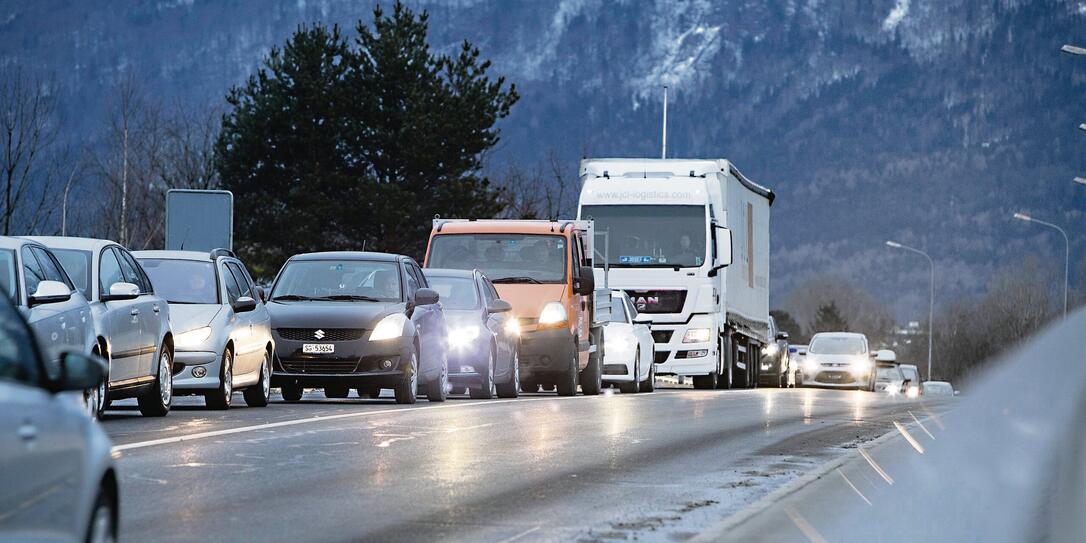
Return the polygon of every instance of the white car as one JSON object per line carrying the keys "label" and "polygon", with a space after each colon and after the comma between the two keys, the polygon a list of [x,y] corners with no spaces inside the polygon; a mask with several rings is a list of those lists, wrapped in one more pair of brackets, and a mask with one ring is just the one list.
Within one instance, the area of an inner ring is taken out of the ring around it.
{"label": "white car", "polygon": [[878,350],[875,358],[876,366],[876,373],[875,392],[885,392],[891,395],[906,394],[906,378],[900,367],[896,361],[896,353],[891,350]]}
{"label": "white car", "polygon": [[868,340],[864,334],[845,332],[825,332],[815,334],[811,339],[806,355],[801,354],[804,384],[824,387],[860,389],[873,391],[875,387],[875,353],[870,351]]}
{"label": "white car", "polygon": [[610,313],[604,329],[604,362],[602,370],[602,380],[604,384],[615,384],[622,393],[654,392],[655,387],[655,344],[647,321],[641,323],[637,317],[637,311],[629,297],[624,291],[611,290]]}
{"label": "white car", "polygon": [[901,364],[900,368],[907,382],[905,395],[910,398],[916,398],[923,394],[922,382],[920,376],[917,366],[909,364]]}

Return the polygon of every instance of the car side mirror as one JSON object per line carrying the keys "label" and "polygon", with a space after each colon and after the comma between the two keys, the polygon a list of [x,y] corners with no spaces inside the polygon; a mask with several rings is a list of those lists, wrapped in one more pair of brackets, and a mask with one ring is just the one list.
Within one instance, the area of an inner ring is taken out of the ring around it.
{"label": "car side mirror", "polygon": [[490,301],[487,305],[487,312],[491,314],[502,313],[511,311],[512,307],[510,303],[504,300],[497,299]]}
{"label": "car side mirror", "polygon": [[107,370],[105,361],[98,357],[74,351],[69,351],[62,354],[60,360],[60,373],[58,378],[52,382],[52,389],[57,392],[68,391],[79,391],[97,388],[106,378]]}
{"label": "car side mirror", "polygon": [[37,305],[62,302],[67,301],[71,298],[72,292],[66,284],[56,281],[46,280],[40,282],[37,289],[28,299],[28,306],[33,307]]}
{"label": "car side mirror", "polygon": [[266,302],[266,293],[263,287],[259,286],[254,286],[253,292],[257,300],[261,302]]}
{"label": "car side mirror", "polygon": [[440,299],[439,293],[433,289],[425,288],[419,288],[415,294],[415,305],[430,305],[437,304]]}
{"label": "car side mirror", "polygon": [[237,313],[251,312],[257,308],[257,302],[253,297],[243,296],[237,299],[232,305],[233,310]]}
{"label": "car side mirror", "polygon": [[118,282],[111,285],[107,295],[102,297],[102,301],[110,301],[131,300],[139,297],[140,293],[138,286],[134,284],[125,282]]}
{"label": "car side mirror", "polygon": [[593,268],[586,266],[582,266],[580,269],[580,277],[578,281],[574,286],[574,290],[576,294],[585,296],[592,295],[595,290],[594,275]]}

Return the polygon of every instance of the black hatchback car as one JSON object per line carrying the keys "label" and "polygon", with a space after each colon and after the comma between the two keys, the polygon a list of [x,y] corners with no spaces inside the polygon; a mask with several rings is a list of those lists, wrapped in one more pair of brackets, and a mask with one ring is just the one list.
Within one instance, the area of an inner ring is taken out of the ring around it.
{"label": "black hatchback car", "polygon": [[271,385],[280,388],[285,401],[301,400],[303,387],[321,387],[328,398],[345,398],[354,387],[361,397],[377,397],[383,388],[393,389],[397,403],[414,403],[418,394],[426,395],[430,401],[445,401],[448,389],[447,328],[438,293],[430,288],[420,268],[413,259],[400,255],[364,252],[326,252],[296,255],[286,262],[276,278],[268,298],[268,304],[276,349]]}

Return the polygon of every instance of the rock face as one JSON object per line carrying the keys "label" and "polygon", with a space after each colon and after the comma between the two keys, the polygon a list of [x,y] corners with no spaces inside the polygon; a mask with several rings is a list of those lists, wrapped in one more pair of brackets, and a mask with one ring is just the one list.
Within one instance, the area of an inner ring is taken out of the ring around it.
{"label": "rock face", "polygon": [[[893,304],[900,317],[918,317],[926,308],[925,264],[884,248],[887,237],[930,248],[940,267],[940,297],[980,289],[994,268],[1034,251],[1045,257],[1063,257],[1060,241],[1038,227],[1010,222],[1010,215],[1019,208],[1068,226],[1086,222],[1086,191],[1069,180],[1086,172],[1086,136],[1075,128],[1085,120],[1086,59],[1059,54],[1059,45],[1079,39],[1085,44],[1086,3],[1065,1],[983,0],[959,2],[908,0],[855,1],[595,0],[525,1],[491,0],[409,2],[430,11],[433,45],[446,50],[465,38],[475,42],[522,91],[523,98],[503,127],[504,140],[491,162],[533,163],[552,150],[567,160],[571,176],[579,156],[658,156],[661,86],[671,87],[669,151],[672,156],[730,157],[749,176],[779,193],[773,212],[773,275],[775,300],[809,273],[834,272],[859,280]],[[246,78],[272,44],[280,43],[301,21],[321,21],[349,26],[370,17],[370,3],[351,0],[238,0],[229,2],[181,0],[151,2],[42,0],[33,2],[5,1],[0,9],[0,62],[40,66],[54,72],[63,92],[67,125],[75,133],[92,134],[112,84],[128,69],[140,74],[149,90],[168,99],[217,104],[229,86]]]}

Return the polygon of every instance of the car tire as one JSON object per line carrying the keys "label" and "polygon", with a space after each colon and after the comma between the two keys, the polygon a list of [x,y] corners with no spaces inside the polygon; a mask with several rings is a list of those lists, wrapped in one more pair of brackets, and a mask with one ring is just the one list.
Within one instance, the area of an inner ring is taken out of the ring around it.
{"label": "car tire", "polygon": [[219,374],[220,384],[218,389],[204,393],[205,405],[208,409],[218,410],[226,410],[231,406],[233,389],[232,386],[232,369],[234,360],[233,351],[228,348],[223,351],[220,362],[220,369]]}
{"label": "car tire", "polygon": [[584,370],[580,373],[579,378],[582,394],[587,395],[598,395],[602,390],[602,366],[601,357],[596,354],[590,354],[588,364]]}
{"label": "car tire", "polygon": [[331,386],[325,386],[323,390],[325,397],[329,399],[343,399],[348,397],[350,390],[348,386],[344,385],[335,385]]}
{"label": "car tire", "polygon": [[519,364],[519,357],[516,350],[514,349],[511,365],[510,378],[506,383],[499,384],[496,386],[498,398],[518,398],[521,386]]}
{"label": "car tire", "polygon": [[418,388],[418,358],[416,349],[411,355],[410,365],[407,369],[400,383],[395,387],[394,391],[395,399],[397,404],[413,404],[417,402]]}
{"label": "car tire", "polygon": [[303,387],[299,384],[293,383],[280,386],[280,391],[284,400],[288,402],[297,402],[301,400],[304,392]]}
{"label": "car tire", "polygon": [[625,394],[632,394],[640,392],[640,383],[639,379],[640,373],[640,353],[639,348],[635,352],[635,362],[632,375],[634,379],[630,382],[621,382],[617,384],[620,391]]}
{"label": "car tire", "polygon": [[493,399],[497,394],[497,388],[494,376],[496,368],[495,357],[495,353],[492,346],[488,359],[488,368],[486,373],[480,386],[474,387],[469,387],[469,397],[473,399]]}
{"label": "car tire", "polygon": [[[107,374],[101,383],[96,389],[85,391],[84,396],[84,404],[88,414],[93,420],[100,420],[107,404],[109,376],[108,373],[108,359],[106,360]],[[92,351],[91,355],[103,358],[99,351],[97,345]]]}
{"label": "car tire", "polygon": [[247,406],[252,407],[265,407],[268,405],[270,396],[270,379],[271,375],[270,360],[270,356],[266,350],[260,367],[260,378],[258,382],[244,390],[243,397]]}
{"label": "car tire", "polygon": [[427,384],[427,388],[426,395],[429,402],[445,402],[448,397],[449,388],[448,373],[448,367],[447,362],[443,367],[438,377]]}
{"label": "car tire", "polygon": [[367,385],[365,386],[357,387],[356,391],[359,397],[365,399],[376,399],[380,397],[381,392],[381,388],[371,385]]}
{"label": "car tire", "polygon": [[650,368],[649,375],[645,381],[641,382],[640,386],[641,392],[651,393],[655,391],[656,363],[652,362]]}
{"label": "car tire", "polygon": [[143,416],[161,417],[169,413],[172,401],[172,354],[163,343],[160,348],[161,352],[158,363],[156,380],[151,388],[137,398],[139,410]]}
{"label": "car tire", "polygon": [[103,543],[116,541],[117,528],[115,524],[116,514],[116,499],[104,485],[99,491],[89,519],[85,540],[89,543]]}
{"label": "car tire", "polygon": [[[569,367],[562,373],[554,384],[556,391],[559,396],[575,396],[577,391],[579,373],[578,370],[578,360],[575,348],[574,353],[569,362]],[[547,390],[547,385],[544,383],[543,389]]]}

